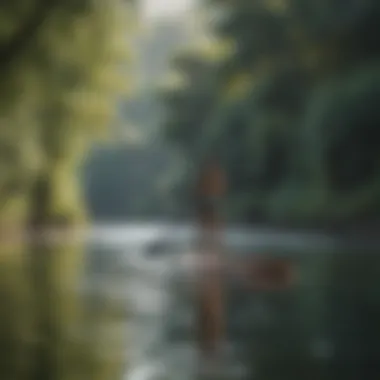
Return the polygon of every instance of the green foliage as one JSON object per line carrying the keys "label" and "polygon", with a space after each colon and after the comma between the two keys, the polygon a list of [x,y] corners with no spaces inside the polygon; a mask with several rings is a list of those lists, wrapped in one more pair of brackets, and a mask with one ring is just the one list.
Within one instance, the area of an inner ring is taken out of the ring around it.
{"label": "green foliage", "polygon": [[[230,55],[212,63],[214,75],[202,74],[200,62],[205,66],[207,61],[204,55],[194,53],[197,66],[180,67],[185,83],[181,89],[172,90],[165,100],[169,110],[164,129],[166,135],[183,149],[186,160],[197,166],[206,156],[213,155],[219,157],[229,176],[229,194],[226,200],[229,217],[240,221],[312,224],[369,220],[378,216],[378,158],[376,147],[378,142],[377,121],[379,115],[375,105],[378,98],[378,48],[374,42],[374,28],[380,17],[377,1],[352,2],[346,8],[334,2],[308,0],[260,1],[255,2],[214,0],[207,2],[211,15],[215,10],[214,33],[222,41],[229,41],[234,47]],[[207,87],[208,100],[202,97]],[[185,175],[188,184],[194,180]],[[194,77],[195,67],[199,75]]]}
{"label": "green foliage", "polygon": [[[375,0],[343,2],[323,0],[274,0],[250,1],[211,0],[206,2],[217,16],[213,26],[216,37],[231,42],[234,48],[230,56],[213,63],[215,76],[207,91],[212,102],[204,103],[206,114],[191,95],[203,88],[205,81],[196,81],[188,68],[181,70],[186,82],[180,92],[181,103],[166,101],[171,112],[179,109],[179,118],[168,117],[162,128],[173,142],[183,149],[184,160],[197,167],[208,157],[217,157],[228,173],[229,189],[225,202],[227,215],[232,220],[257,224],[275,224],[322,227],[378,222],[380,193],[379,118],[379,46],[376,42],[376,32],[380,19],[379,2]],[[247,363],[251,363],[255,378],[262,380],[306,379],[352,379],[372,376],[379,371],[373,358],[377,357],[379,336],[378,265],[376,252],[352,252],[347,244],[347,251],[331,252],[300,252],[307,262],[303,267],[303,276],[294,294],[279,294],[277,299],[263,295],[266,305],[275,309],[276,321],[267,329],[262,326],[254,331],[254,322],[247,322],[245,331]],[[187,189],[188,200],[196,170],[189,172],[184,166],[180,189]],[[322,351],[325,343],[332,343],[334,352],[331,357],[328,348]],[[185,209],[184,198],[179,198],[178,207]],[[172,93],[173,99],[179,99],[178,91]],[[240,308],[232,306],[231,313]]]}
{"label": "green foliage", "polygon": [[104,222],[134,219],[157,218],[167,215],[170,207],[169,201],[166,197],[165,188],[159,188],[166,183],[161,184],[163,179],[162,174],[170,163],[177,158],[168,150],[164,151],[160,145],[149,144],[132,146],[126,143],[95,150],[84,167],[84,176],[83,185],[88,208],[92,218]]}
{"label": "green foliage", "polygon": [[[6,225],[12,234],[1,234],[11,241],[2,240],[0,248],[1,272],[0,294],[2,308],[0,314],[1,351],[4,359],[0,364],[0,378],[9,380],[54,379],[102,379],[115,378],[122,368],[121,357],[110,360],[92,351],[93,341],[81,341],[87,324],[77,290],[81,276],[82,246],[74,244],[48,246],[20,239],[25,228],[35,230],[53,226],[65,227],[74,231],[85,222],[85,212],[77,182],[77,167],[86,152],[87,145],[100,136],[111,122],[115,101],[122,93],[125,81],[121,69],[127,59],[125,37],[126,31],[124,2],[120,0],[101,2],[93,0],[64,1],[20,0],[0,5],[0,93],[1,139],[0,170],[0,218],[2,230]],[[96,318],[98,329],[116,319],[111,313],[106,317],[107,307],[101,320]]]}

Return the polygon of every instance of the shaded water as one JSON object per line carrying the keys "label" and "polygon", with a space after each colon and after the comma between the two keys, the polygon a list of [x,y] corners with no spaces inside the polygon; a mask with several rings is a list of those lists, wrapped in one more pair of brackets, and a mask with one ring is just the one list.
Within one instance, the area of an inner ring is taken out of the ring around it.
{"label": "shaded water", "polygon": [[[380,335],[376,326],[380,316],[380,261],[376,245],[346,243],[322,236],[283,235],[266,231],[245,232],[228,230],[228,240],[235,256],[256,253],[293,258],[299,270],[297,284],[292,289],[274,294],[262,292],[250,292],[241,284],[233,282],[226,287],[228,318],[227,328],[229,344],[223,364],[232,372],[227,379],[294,380],[314,379],[319,380],[353,380],[378,378],[380,350],[376,342]],[[88,259],[92,287],[109,296],[121,298],[126,306],[126,323],[128,372],[123,380],[174,379],[195,379],[198,361],[194,343],[194,304],[189,285],[191,281],[184,274],[190,267],[184,268],[185,239],[193,234],[184,228],[152,226],[112,226],[95,229],[92,235]],[[182,247],[177,244],[178,252],[172,251],[162,255],[146,256],[148,245],[161,237],[184,242]]]}

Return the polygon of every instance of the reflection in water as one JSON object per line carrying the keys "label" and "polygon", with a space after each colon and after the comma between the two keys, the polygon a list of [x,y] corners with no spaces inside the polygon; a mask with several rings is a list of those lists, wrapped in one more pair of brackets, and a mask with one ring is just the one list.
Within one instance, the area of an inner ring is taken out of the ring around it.
{"label": "reflection in water", "polygon": [[[380,338],[375,321],[380,319],[380,302],[377,297],[380,277],[380,260],[374,250],[361,250],[360,255],[348,247],[343,250],[336,244],[332,244],[329,250],[326,245],[327,239],[321,239],[321,245],[317,246],[314,239],[302,246],[299,239],[285,239],[283,248],[279,250],[280,239],[270,239],[266,240],[277,247],[273,253],[291,256],[296,259],[301,269],[300,281],[292,290],[276,293],[250,292],[240,283],[229,280],[225,295],[228,303],[228,344],[218,365],[228,379],[295,380],[313,379],[318,380],[358,380],[360,374],[367,374],[367,379],[378,378],[379,347],[374,343]],[[195,379],[198,362],[194,341],[194,304],[190,285],[193,281],[190,275],[191,260],[179,251],[166,255],[144,256],[144,250],[151,241],[161,236],[158,228],[152,235],[151,230],[142,231],[129,242],[121,228],[117,237],[113,231],[112,239],[104,239],[105,243],[101,249],[95,244],[89,257],[92,286],[98,284],[98,291],[108,289],[107,298],[111,294],[125,300],[127,315],[125,333],[128,337],[126,351],[129,367],[124,380]],[[241,248],[253,243],[241,242]],[[289,248],[290,242],[295,242],[294,247]],[[371,368],[365,366],[365,362],[371,363]],[[259,244],[264,244],[260,234]],[[250,250],[240,250],[245,254]],[[116,244],[112,245],[114,237]]]}

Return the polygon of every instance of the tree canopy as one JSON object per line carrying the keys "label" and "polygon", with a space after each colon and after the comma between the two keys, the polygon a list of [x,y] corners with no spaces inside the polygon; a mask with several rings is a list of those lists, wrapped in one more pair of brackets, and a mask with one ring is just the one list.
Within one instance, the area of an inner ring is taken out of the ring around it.
{"label": "tree canopy", "polygon": [[[261,1],[248,2],[242,1],[210,0],[203,3],[210,15],[211,28],[218,43],[226,41],[233,47],[229,54],[210,64],[204,54],[194,51],[189,62],[189,54],[180,56],[172,66],[185,78],[181,87],[168,90],[162,101],[169,110],[163,128],[169,140],[183,149],[185,160],[195,166],[201,162],[200,157],[217,156],[229,174],[230,191],[226,200],[229,218],[256,223],[318,224],[355,222],[372,220],[378,216],[378,182],[379,158],[376,147],[380,143],[376,126],[379,115],[375,107],[378,97],[379,51],[375,38],[379,16],[379,6],[377,1],[355,1],[342,5],[338,2],[305,0]],[[187,65],[177,66],[180,61],[186,61]],[[192,181],[186,173],[183,180]],[[178,200],[178,208],[185,202]],[[195,66],[198,76],[194,77]]]}

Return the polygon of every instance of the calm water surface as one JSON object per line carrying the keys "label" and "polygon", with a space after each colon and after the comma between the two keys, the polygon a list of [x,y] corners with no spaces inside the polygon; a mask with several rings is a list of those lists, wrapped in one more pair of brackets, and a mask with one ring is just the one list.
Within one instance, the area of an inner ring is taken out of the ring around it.
{"label": "calm water surface", "polygon": [[[250,241],[244,240],[246,235],[239,229],[228,233],[228,239],[244,253],[249,253],[253,243],[258,251],[267,246],[276,254],[294,257],[302,269],[296,289],[278,296],[270,296],[246,294],[241,289],[229,298],[229,309],[232,313],[228,321],[229,336],[224,363],[231,373],[227,379],[302,380],[306,378],[317,380],[358,380],[366,369],[372,368],[367,377],[374,373],[379,379],[380,368],[374,366],[380,359],[379,344],[369,347],[369,340],[373,338],[380,315],[380,303],[377,290],[380,286],[380,250],[350,244],[338,249],[336,244],[325,236],[278,235],[263,230],[249,233]],[[166,226],[162,224],[140,225],[96,226],[90,233],[88,253],[88,275],[92,288],[108,297],[117,297],[125,302],[128,313],[125,330],[127,341],[126,354],[129,364],[124,380],[183,380],[196,378],[197,358],[193,337],[194,306],[189,284],[179,269],[183,269],[185,245],[177,244],[178,252],[172,250],[166,254],[153,257],[146,257],[146,247],[158,238],[167,237],[178,242],[188,239],[194,232],[182,227]],[[364,363],[366,351],[374,360],[370,367]],[[259,377],[254,376],[255,369],[251,360],[257,360]],[[248,375],[241,363],[250,363]],[[362,322],[364,309],[367,314]]]}

